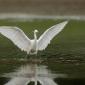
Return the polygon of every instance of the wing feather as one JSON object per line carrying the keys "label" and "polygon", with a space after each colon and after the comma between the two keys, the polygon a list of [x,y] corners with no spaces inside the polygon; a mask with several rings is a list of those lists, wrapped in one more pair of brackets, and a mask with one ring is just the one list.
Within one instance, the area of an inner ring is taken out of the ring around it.
{"label": "wing feather", "polygon": [[50,45],[50,42],[58,33],[62,31],[62,30],[68,22],[69,21],[65,21],[63,22],[53,26],[48,29],[42,34],[38,40],[38,50],[44,50],[48,45],[49,43]]}
{"label": "wing feather", "polygon": [[30,82],[29,78],[17,77],[13,78],[10,80],[10,81],[5,84],[6,85],[26,85]]}
{"label": "wing feather", "polygon": [[9,39],[17,46],[19,47],[17,48],[21,48],[20,49],[27,52],[28,53],[29,53],[31,42],[31,41],[25,34],[22,30],[17,27],[7,26],[0,26],[0,33]]}

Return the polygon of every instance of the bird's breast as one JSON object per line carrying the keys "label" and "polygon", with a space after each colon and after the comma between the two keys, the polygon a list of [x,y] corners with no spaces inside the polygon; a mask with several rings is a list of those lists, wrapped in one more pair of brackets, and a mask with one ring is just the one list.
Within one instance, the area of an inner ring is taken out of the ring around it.
{"label": "bird's breast", "polygon": [[37,41],[33,40],[32,43],[32,50],[36,50],[37,46]]}

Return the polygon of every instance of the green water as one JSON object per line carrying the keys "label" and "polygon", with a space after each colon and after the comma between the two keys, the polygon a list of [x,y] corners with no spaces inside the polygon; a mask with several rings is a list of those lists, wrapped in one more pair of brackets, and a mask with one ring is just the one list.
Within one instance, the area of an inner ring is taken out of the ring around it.
{"label": "green water", "polygon": [[[51,70],[51,71],[57,74],[60,73],[69,75],[68,76],[68,78],[64,78],[55,79],[55,81],[60,83],[60,85],[84,85],[85,83],[84,81],[85,77],[85,21],[82,21],[70,20],[68,24],[63,31],[52,40],[51,44],[47,47],[45,51],[39,52],[38,51],[37,59],[41,59],[42,61],[42,62],[38,64],[45,65]],[[33,59],[36,57],[34,56],[28,56],[28,61],[24,61],[26,54],[26,52],[21,52],[11,41],[4,37],[5,36],[0,35],[0,74],[11,72],[15,69],[22,65],[30,62],[30,58]],[[48,19],[50,20],[40,20],[26,21],[22,21],[4,20],[0,20],[0,26],[17,26],[21,28],[26,34],[29,38],[33,39],[33,31],[34,29],[38,29],[39,30],[38,37],[47,29],[51,26],[63,21],[65,20],[54,20]],[[0,81],[4,80],[3,81],[3,84],[6,80],[5,78],[1,78]],[[80,84],[81,83],[83,84]]]}

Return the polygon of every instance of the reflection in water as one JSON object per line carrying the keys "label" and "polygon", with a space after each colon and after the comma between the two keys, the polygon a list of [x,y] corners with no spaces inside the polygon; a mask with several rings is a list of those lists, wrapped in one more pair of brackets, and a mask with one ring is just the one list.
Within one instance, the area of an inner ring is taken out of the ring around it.
{"label": "reflection in water", "polygon": [[39,83],[41,85],[59,85],[57,84],[52,80],[55,78],[60,76],[64,76],[60,74],[58,75],[52,74],[52,72],[48,70],[46,66],[42,66],[32,65],[25,65],[27,66],[23,66],[19,68],[19,69],[14,72],[10,73],[4,75],[4,77],[8,77],[12,79],[7,83],[4,85],[30,85],[30,82],[34,82],[35,85],[37,85]]}

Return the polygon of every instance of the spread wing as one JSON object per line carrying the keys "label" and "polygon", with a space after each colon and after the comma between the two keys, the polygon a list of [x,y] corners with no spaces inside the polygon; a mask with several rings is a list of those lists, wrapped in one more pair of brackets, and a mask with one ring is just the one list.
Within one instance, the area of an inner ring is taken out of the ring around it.
{"label": "spread wing", "polygon": [[30,82],[29,78],[17,77],[13,78],[10,80],[10,81],[5,84],[6,85],[26,85]]}
{"label": "spread wing", "polygon": [[49,43],[50,45],[50,42],[58,33],[62,31],[62,30],[68,22],[69,21],[65,21],[63,22],[53,26],[48,29],[42,34],[38,40],[38,50],[44,50],[48,45]]}
{"label": "spread wing", "polygon": [[31,41],[25,34],[22,30],[17,27],[7,26],[0,26],[0,33],[12,41],[16,46],[22,50],[27,52],[28,53],[29,53],[31,42]]}
{"label": "spread wing", "polygon": [[44,78],[43,80],[42,78],[42,82],[45,84],[42,85],[59,85],[52,80],[54,79],[48,78]]}

